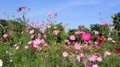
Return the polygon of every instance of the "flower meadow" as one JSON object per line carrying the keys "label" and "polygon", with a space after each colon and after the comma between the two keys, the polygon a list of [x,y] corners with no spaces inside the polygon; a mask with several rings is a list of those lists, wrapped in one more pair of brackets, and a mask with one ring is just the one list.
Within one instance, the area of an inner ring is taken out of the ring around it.
{"label": "flower meadow", "polygon": [[[105,21],[104,21],[99,24],[90,24],[92,25],[88,28],[87,28],[83,26],[79,26],[78,29],[69,29],[66,33],[65,29],[66,25],[65,25],[61,22],[57,22],[56,19],[58,16],[58,14],[53,12],[46,12],[47,20],[41,20],[43,21],[35,20],[28,20],[26,19],[24,14],[23,13],[22,18],[18,18],[13,20],[4,19],[4,18],[0,20],[0,67],[120,67],[120,28],[118,31],[118,28],[116,29],[115,23],[109,23]],[[21,13],[27,8],[24,6],[20,7],[19,7],[17,11],[19,13]],[[120,15],[119,18],[120,20]]]}

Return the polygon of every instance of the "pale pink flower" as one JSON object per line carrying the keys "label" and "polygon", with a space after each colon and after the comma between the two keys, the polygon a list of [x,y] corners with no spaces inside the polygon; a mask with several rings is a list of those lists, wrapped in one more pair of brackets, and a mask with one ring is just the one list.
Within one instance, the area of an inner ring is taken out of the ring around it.
{"label": "pale pink flower", "polygon": [[56,25],[54,28],[55,29],[57,29]]}
{"label": "pale pink flower", "polygon": [[72,44],[70,43],[72,42],[68,42],[68,45]]}
{"label": "pale pink flower", "polygon": [[28,46],[23,47],[26,49],[28,49]]}
{"label": "pale pink flower", "polygon": [[28,41],[27,45],[28,44],[32,44],[34,42],[32,41]]}
{"label": "pale pink flower", "polygon": [[115,43],[115,40],[112,40],[112,43]]}
{"label": "pale pink flower", "polygon": [[98,42],[94,42],[94,44],[98,44]]}
{"label": "pale pink flower", "polygon": [[100,24],[104,25],[107,25],[108,23],[105,21]]}
{"label": "pale pink flower", "polygon": [[91,67],[100,67],[96,64],[95,64]]}
{"label": "pale pink flower", "polygon": [[90,61],[94,61],[92,62],[96,61],[97,57],[96,59],[96,56],[92,55],[90,56],[88,56],[88,60]]}
{"label": "pale pink flower", "polygon": [[37,37],[37,38],[41,38],[41,34],[39,33]]}
{"label": "pale pink flower", "polygon": [[46,40],[42,39],[39,41],[43,44],[46,42],[44,41]]}
{"label": "pale pink flower", "polygon": [[34,38],[34,35],[31,35],[31,38]]}
{"label": "pale pink flower", "polygon": [[114,40],[110,37],[109,36],[108,41]]}
{"label": "pale pink flower", "polygon": [[48,46],[48,44],[46,43],[44,43],[43,46]]}
{"label": "pale pink flower", "polygon": [[74,45],[74,47],[76,50],[80,50],[82,48],[82,44],[81,46],[77,41]]}
{"label": "pale pink flower", "polygon": [[14,44],[14,47],[18,46],[16,45],[18,44]]}
{"label": "pale pink flower", "polygon": [[80,62],[81,56],[79,55],[78,54],[76,58],[78,62]]}
{"label": "pale pink flower", "polygon": [[20,49],[19,48],[19,46],[16,46],[16,50]]}
{"label": "pale pink flower", "polygon": [[104,53],[104,55],[105,57],[111,55],[111,53],[107,51]]}
{"label": "pale pink flower", "polygon": [[8,35],[7,34],[3,34],[3,38],[7,38]]}
{"label": "pale pink flower", "polygon": [[50,16],[51,14],[51,12],[47,12],[46,15],[46,16]]}
{"label": "pale pink flower", "polygon": [[95,59],[99,62],[102,62],[102,58],[101,57],[97,57],[97,59]]}
{"label": "pale pink flower", "polygon": [[76,31],[75,34],[75,35],[79,35],[80,33],[80,31]]}
{"label": "pale pink flower", "polygon": [[69,38],[71,39],[69,40],[75,40],[75,36],[73,35],[72,34]]}
{"label": "pale pink flower", "polygon": [[33,41],[33,45],[38,45],[42,42],[41,41],[40,39],[36,39]]}
{"label": "pale pink flower", "polygon": [[63,52],[62,56],[63,54],[63,57],[67,57],[68,56],[68,52],[64,51],[66,52]]}
{"label": "pale pink flower", "polygon": [[99,32],[95,30],[93,31],[95,34],[99,34]]}
{"label": "pale pink flower", "polygon": [[34,30],[32,30],[28,33],[33,34],[34,32]]}
{"label": "pale pink flower", "polygon": [[44,34],[44,38],[48,37],[46,36],[48,35]]}
{"label": "pale pink flower", "polygon": [[79,54],[79,56],[78,54],[76,58],[79,63],[80,61],[80,59],[84,57],[84,54]]}
{"label": "pale pink flower", "polygon": [[60,31],[59,30],[55,30],[52,32],[56,35],[58,35]]}
{"label": "pale pink flower", "polygon": [[90,40],[91,38],[91,34],[90,34],[86,32],[87,33],[83,33],[81,36],[83,40]]}
{"label": "pale pink flower", "polygon": [[70,41],[68,40],[64,40],[65,43],[68,43]]}
{"label": "pale pink flower", "polygon": [[50,25],[47,26],[49,30],[51,27]]}

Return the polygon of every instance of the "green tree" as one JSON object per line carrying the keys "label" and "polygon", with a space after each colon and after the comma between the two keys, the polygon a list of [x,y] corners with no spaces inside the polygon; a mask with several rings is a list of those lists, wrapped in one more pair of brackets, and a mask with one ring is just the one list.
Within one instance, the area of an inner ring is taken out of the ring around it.
{"label": "green tree", "polygon": [[113,15],[112,17],[112,21],[114,25],[114,29],[118,30],[116,31],[120,30],[120,12],[118,13]]}

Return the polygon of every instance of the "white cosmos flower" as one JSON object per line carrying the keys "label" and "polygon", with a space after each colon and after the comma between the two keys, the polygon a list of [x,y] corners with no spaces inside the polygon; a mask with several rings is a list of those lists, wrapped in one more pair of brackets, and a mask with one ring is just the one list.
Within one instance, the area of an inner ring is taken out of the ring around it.
{"label": "white cosmos flower", "polygon": [[0,67],[2,67],[3,63],[3,62],[0,58]]}

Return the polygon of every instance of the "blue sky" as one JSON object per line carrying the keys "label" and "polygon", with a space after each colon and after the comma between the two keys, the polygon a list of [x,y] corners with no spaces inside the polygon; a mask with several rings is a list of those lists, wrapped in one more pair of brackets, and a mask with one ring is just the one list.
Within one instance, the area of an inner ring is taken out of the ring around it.
{"label": "blue sky", "polygon": [[[31,19],[39,19],[40,21],[45,20],[46,20],[47,16],[46,18],[46,13],[49,11],[53,12],[57,12],[58,14],[57,21],[60,22],[61,22],[62,20],[63,24],[68,24],[70,25],[66,28],[77,28],[78,25],[84,25],[89,28],[90,24],[101,23],[102,21],[106,21],[111,23],[112,22],[111,17],[114,14],[118,12],[120,12],[120,0],[0,0],[0,16],[4,16],[4,11],[7,15],[11,16],[15,14],[15,15],[19,16],[20,14],[16,11],[18,7],[25,5],[27,8],[31,8],[30,9],[29,13],[27,13],[27,17]],[[99,12],[101,12],[101,15],[99,15]]]}

